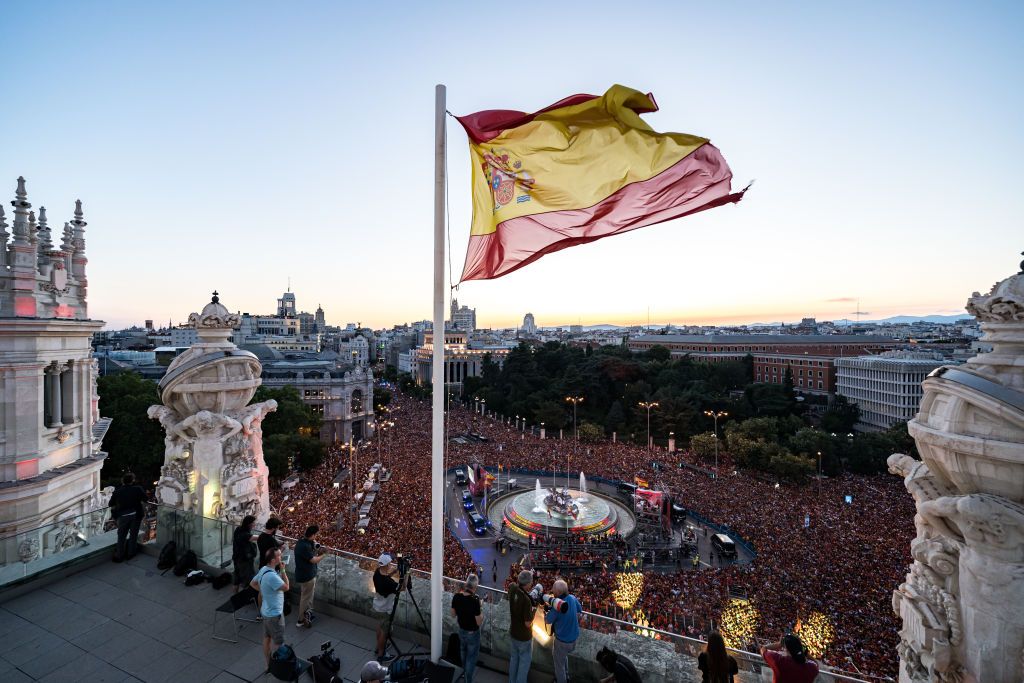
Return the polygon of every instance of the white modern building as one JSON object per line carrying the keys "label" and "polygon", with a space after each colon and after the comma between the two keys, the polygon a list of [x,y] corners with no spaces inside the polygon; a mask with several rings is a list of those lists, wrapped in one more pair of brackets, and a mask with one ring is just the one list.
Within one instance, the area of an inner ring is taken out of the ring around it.
{"label": "white modern building", "polygon": [[835,359],[837,377],[836,392],[859,407],[859,420],[858,427],[868,431],[883,430],[899,422],[908,421],[917,414],[923,391],[921,383],[931,371],[947,362],[939,354],[909,351],[890,351],[875,355]]}
{"label": "white modern building", "polygon": [[30,209],[23,177],[18,179],[11,232],[0,208],[0,432],[0,540],[0,567],[16,557],[26,562],[74,547],[102,526],[107,503],[100,491],[100,472],[106,454],[98,449],[110,420],[100,420],[95,382],[97,371],[92,356],[91,338],[105,323],[88,319],[86,300],[87,285],[83,211],[78,201],[72,218],[53,234],[42,206],[37,216]]}
{"label": "white modern building", "polygon": [[532,313],[527,313],[524,317],[521,330],[524,335],[536,335],[537,329],[534,317]]}

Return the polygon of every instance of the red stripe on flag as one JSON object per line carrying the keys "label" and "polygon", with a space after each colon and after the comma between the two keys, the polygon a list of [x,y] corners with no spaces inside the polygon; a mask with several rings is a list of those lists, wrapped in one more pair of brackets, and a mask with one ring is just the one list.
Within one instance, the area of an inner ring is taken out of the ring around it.
{"label": "red stripe on flag", "polygon": [[710,144],[706,144],[655,177],[627,185],[595,205],[585,209],[557,211],[515,218],[500,223],[493,234],[471,236],[461,281],[498,278],[529,264],[546,254],[737,201],[742,198],[744,192],[730,194],[731,171],[718,149]]}

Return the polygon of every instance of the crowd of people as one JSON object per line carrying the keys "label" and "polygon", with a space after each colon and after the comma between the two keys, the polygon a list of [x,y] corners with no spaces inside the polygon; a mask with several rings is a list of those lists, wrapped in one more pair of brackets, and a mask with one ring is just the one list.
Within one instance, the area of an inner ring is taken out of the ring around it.
{"label": "crowd of people", "polygon": [[[594,443],[542,439],[503,420],[481,416],[471,408],[453,403],[447,412],[446,429],[450,436],[471,433],[483,435],[487,441],[447,442],[446,469],[475,462],[497,469],[585,472],[589,476],[632,482],[636,476],[669,493],[676,502],[729,529],[731,535],[752,545],[757,555],[752,563],[691,570],[686,562],[678,571],[643,570],[643,590],[634,606],[624,608],[614,602],[616,563],[598,562],[594,571],[574,576],[575,592],[587,611],[619,617],[642,612],[654,628],[699,637],[718,627],[734,596],[743,594],[757,612],[751,630],[759,643],[806,622],[811,614],[824,615],[835,631],[821,661],[836,667],[884,675],[895,674],[898,623],[891,607],[891,591],[902,581],[909,561],[909,543],[913,536],[914,505],[897,477],[844,475],[822,479],[803,486],[782,485],[733,469],[726,455],[715,479],[697,467],[679,467],[679,462],[696,463],[687,452],[668,453],[610,441]],[[346,449],[335,449],[322,467],[305,474],[295,487],[273,493],[272,504],[285,522],[284,533],[297,537],[308,524],[318,524],[324,544],[369,556],[399,551],[412,558],[414,567],[429,570],[430,460],[430,405],[395,392],[387,456],[378,456],[377,443],[356,456],[362,471],[384,457],[392,465],[391,478],[382,484],[365,533],[357,533],[347,487],[333,488],[334,477],[350,460]],[[445,575],[461,577],[474,569],[470,555],[451,533],[445,535]]]}

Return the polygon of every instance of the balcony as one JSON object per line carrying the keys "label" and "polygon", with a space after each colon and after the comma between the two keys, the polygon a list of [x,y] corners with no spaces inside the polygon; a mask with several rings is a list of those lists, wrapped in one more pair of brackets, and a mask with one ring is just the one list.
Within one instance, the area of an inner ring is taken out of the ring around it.
{"label": "balcony", "polygon": [[[74,543],[60,551],[12,559],[0,568],[0,679],[6,681],[221,681],[258,680],[264,672],[260,624],[241,621],[236,643],[213,639],[214,633],[231,636],[233,617],[215,610],[231,596],[231,586],[216,590],[208,583],[186,588],[182,578],[157,570],[155,557],[165,541],[175,539],[180,552],[189,546],[202,553],[200,567],[212,575],[230,570],[232,525],[166,508],[153,509],[143,527],[141,552],[134,560],[119,564],[110,563],[116,532],[91,517]],[[318,617],[312,629],[296,629],[294,613],[287,621],[285,639],[302,659],[318,653],[320,644],[330,640],[342,662],[342,674],[347,681],[357,681],[360,666],[373,657],[375,616],[371,609],[374,560],[333,549],[320,564],[314,604]],[[585,613],[582,633],[569,662],[574,681],[596,681],[606,675],[593,658],[604,645],[631,658],[646,683],[699,682],[695,656],[705,647],[702,641]],[[484,609],[478,678],[485,683],[507,680],[509,612],[505,592],[481,587]],[[414,605],[403,595],[396,612],[395,634],[402,651],[428,651],[429,637]],[[552,680],[551,640],[539,615],[535,623],[531,681]],[[757,654],[733,650],[741,671],[738,681],[771,681],[771,673]],[[413,593],[426,625],[430,622],[429,574],[413,571]],[[445,579],[444,643],[456,626],[447,608],[460,582]],[[49,528],[18,536],[19,543],[4,543],[15,548],[22,542],[61,529]],[[860,679],[823,672],[818,681],[856,681]],[[246,606],[236,616],[255,617],[255,608]],[[294,568],[292,552],[285,552],[290,576]],[[298,602],[297,589],[288,600],[294,607]]]}

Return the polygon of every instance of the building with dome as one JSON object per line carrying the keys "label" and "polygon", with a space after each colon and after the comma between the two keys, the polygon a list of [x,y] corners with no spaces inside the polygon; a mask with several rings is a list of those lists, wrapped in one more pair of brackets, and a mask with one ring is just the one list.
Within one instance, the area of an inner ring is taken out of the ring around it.
{"label": "building with dome", "polygon": [[0,540],[0,566],[13,556],[27,561],[71,548],[102,529],[109,494],[100,491],[100,472],[106,455],[100,445],[110,421],[99,417],[96,387],[97,368],[92,358],[91,337],[105,325],[88,317],[84,216],[81,201],[76,201],[72,217],[59,228],[51,228],[45,206],[33,212],[24,178],[18,178],[11,226],[0,206],[0,432]]}

